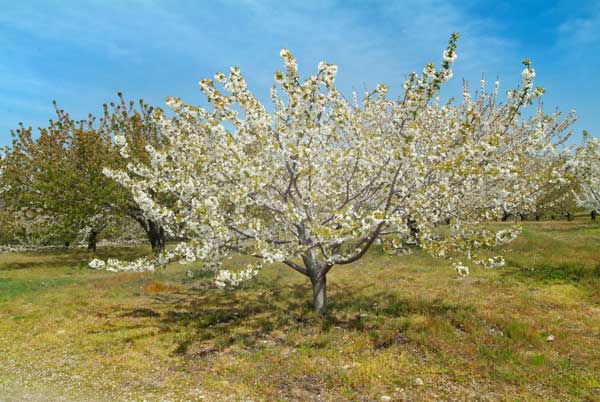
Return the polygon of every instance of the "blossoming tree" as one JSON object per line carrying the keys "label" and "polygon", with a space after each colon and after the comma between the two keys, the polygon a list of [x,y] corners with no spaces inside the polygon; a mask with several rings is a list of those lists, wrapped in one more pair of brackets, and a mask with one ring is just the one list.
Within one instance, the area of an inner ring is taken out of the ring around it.
{"label": "blossoming tree", "polygon": [[[512,228],[495,231],[481,223],[498,217],[503,209],[532,206],[545,184],[561,178],[562,170],[556,167],[525,176],[522,161],[534,155],[555,153],[553,119],[540,111],[527,120],[520,117],[520,110],[542,94],[542,90],[533,86],[534,71],[527,61],[520,89],[510,91],[504,104],[497,99],[497,86],[491,94],[483,90],[474,101],[466,89],[462,105],[441,104],[436,97],[443,83],[451,78],[458,35],[453,33],[438,69],[429,63],[421,74],[412,73],[405,83],[403,97],[390,99],[384,84],[363,95],[346,99],[335,86],[337,66],[321,61],[315,74],[301,82],[294,57],[287,49],[281,51],[286,71],[277,71],[271,92],[272,110],[265,108],[248,88],[238,68],[232,68],[228,76],[221,73],[199,82],[211,108],[190,105],[175,97],[167,101],[175,117],[157,116],[167,143],[160,151],[149,148],[150,164],[130,162],[127,171],[108,171],[109,175],[130,189],[146,215],[161,222],[171,235],[189,239],[155,260],[144,259],[130,263],[92,261],[95,268],[148,270],[177,259],[185,261],[203,260],[206,268],[217,271],[217,285],[234,286],[256,274],[263,263],[279,262],[308,277],[312,284],[314,310],[325,313],[327,275],[334,266],[342,266],[359,260],[377,242],[390,252],[408,252],[417,245],[435,255],[450,259],[461,275],[469,272],[465,261],[490,267],[503,264],[501,257],[483,258],[476,250],[508,242],[517,234]],[[256,257],[256,262],[236,272],[222,269],[222,260],[239,253]],[[166,195],[175,201],[167,206],[159,201]],[[439,230],[449,217],[452,224]],[[122,143],[125,154],[130,145]]]}
{"label": "blossoming tree", "polygon": [[[151,149],[161,148],[163,140],[160,130],[154,117],[155,113],[163,113],[160,109],[150,106],[141,99],[137,103],[131,100],[127,103],[119,91],[118,96],[118,102],[103,105],[103,115],[100,119],[99,129],[112,137],[123,158],[120,159],[121,167],[125,168],[131,153],[138,163],[150,164],[150,159],[146,148]],[[140,208],[136,202],[135,195],[128,192],[127,196],[114,199],[111,206],[114,210],[120,210],[124,214],[134,219],[142,228],[146,234],[154,253],[158,254],[165,250],[166,240],[166,233],[160,222],[153,219]],[[169,201],[164,197],[160,200],[165,203]]]}
{"label": "blossoming tree", "polygon": [[592,211],[592,218],[595,219],[596,215],[600,209],[600,140],[585,132],[584,143],[577,151],[577,159],[578,171],[581,182],[580,191],[576,192],[578,204],[582,207]]}

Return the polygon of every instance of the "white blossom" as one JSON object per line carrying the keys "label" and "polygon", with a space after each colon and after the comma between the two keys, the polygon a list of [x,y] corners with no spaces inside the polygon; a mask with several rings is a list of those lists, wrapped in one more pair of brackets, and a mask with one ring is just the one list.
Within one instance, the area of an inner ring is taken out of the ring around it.
{"label": "white blossom", "polygon": [[[452,64],[456,59],[456,35],[452,36],[439,67],[427,66],[422,75],[412,73],[404,84],[405,94],[399,99],[388,97],[388,86],[380,85],[360,99],[355,94],[350,102],[335,88],[336,65],[321,61],[315,74],[301,81],[294,57],[288,49],[281,50],[285,71],[275,73],[275,83],[271,92],[272,107],[267,109],[249,89],[239,69],[233,67],[227,77],[199,81],[210,108],[190,105],[175,97],[167,101],[175,117],[156,116],[166,143],[162,149],[149,149],[151,162],[132,161],[127,171],[106,172],[130,190],[145,214],[158,220],[170,235],[188,240],[155,261],[147,260],[126,264],[123,269],[148,270],[175,260],[187,261],[202,260],[206,269],[217,272],[216,284],[229,288],[255,276],[263,263],[280,262],[311,278],[316,293],[320,282],[334,265],[348,264],[362,257],[376,241],[388,252],[409,253],[415,246],[452,261],[463,255],[467,260],[483,262],[477,251],[507,243],[518,234],[519,228],[493,230],[483,222],[499,218],[505,210],[529,209],[543,193],[550,177],[559,178],[565,174],[561,165],[523,175],[531,156],[554,155],[566,125],[557,125],[558,116],[547,116],[540,108],[525,119],[519,109],[529,105],[534,74],[529,64],[523,78],[528,86],[512,91],[504,104],[497,99],[497,84],[492,93],[482,92],[471,98],[466,88],[463,104],[440,103],[437,97],[442,84],[452,76]],[[238,272],[223,269],[223,260],[240,253],[255,257],[259,262]],[[470,269],[461,263],[454,263],[458,274],[467,275]],[[499,266],[502,260],[494,259],[483,264]],[[175,201],[167,205],[160,203],[164,197]],[[452,223],[443,230],[439,228],[449,218]],[[117,263],[107,263],[107,267],[118,269]]]}
{"label": "white blossom", "polygon": [[454,63],[455,62],[457,58],[457,54],[456,51],[452,50],[445,50],[443,54],[443,60],[450,63]]}
{"label": "white blossom", "polygon": [[469,274],[469,270],[468,266],[466,266],[460,263],[456,263],[458,264],[454,264],[454,267],[459,276],[468,276]]}
{"label": "white blossom", "polygon": [[581,182],[580,191],[575,194],[577,198],[578,204],[582,207],[593,211],[600,212],[600,140],[590,136],[587,132],[584,140],[584,144],[577,150],[576,159],[571,161]]}
{"label": "white blossom", "polygon": [[114,139],[115,145],[119,146],[117,147],[122,147],[126,145],[127,142],[125,136],[121,135],[115,135]]}
{"label": "white blossom", "polygon": [[93,260],[89,262],[89,266],[94,269],[101,269],[105,267],[106,265],[107,264],[103,261],[99,259],[93,259]]}

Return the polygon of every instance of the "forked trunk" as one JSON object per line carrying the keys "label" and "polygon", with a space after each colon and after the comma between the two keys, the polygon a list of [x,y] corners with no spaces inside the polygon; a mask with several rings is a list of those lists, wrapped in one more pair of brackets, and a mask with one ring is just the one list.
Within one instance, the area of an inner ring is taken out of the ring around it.
{"label": "forked trunk", "polygon": [[319,314],[325,314],[327,310],[326,281],[326,276],[331,266],[324,263],[320,263],[317,259],[314,250],[302,257],[306,270],[305,274],[310,278],[313,291],[313,310]]}

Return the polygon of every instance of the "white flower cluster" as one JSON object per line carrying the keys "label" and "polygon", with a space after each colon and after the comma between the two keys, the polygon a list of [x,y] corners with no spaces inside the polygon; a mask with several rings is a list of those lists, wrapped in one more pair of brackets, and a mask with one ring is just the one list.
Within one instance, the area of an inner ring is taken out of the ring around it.
{"label": "white flower cluster", "polygon": [[458,274],[458,275],[463,277],[469,275],[469,268],[461,263],[455,263],[453,264],[454,268]]}
{"label": "white flower cluster", "polygon": [[521,232],[521,227],[517,226],[518,227],[512,227],[508,229],[498,230],[495,235],[495,242],[494,246],[498,246],[503,245],[509,243],[518,237]]}
{"label": "white flower cluster", "polygon": [[592,137],[586,133],[584,143],[577,151],[577,158],[574,162],[578,176],[581,181],[581,190],[575,194],[579,205],[584,208],[598,212],[600,212],[600,140]]}
{"label": "white flower cluster", "polygon": [[522,87],[525,88],[531,88],[533,85],[533,80],[535,77],[535,70],[532,68],[528,66],[522,72]]}
{"label": "white flower cluster", "polygon": [[127,143],[125,136],[121,135],[115,135],[114,140],[115,145],[116,145],[119,147],[124,147]]}
{"label": "white flower cluster", "polygon": [[238,272],[234,272],[229,270],[224,269],[218,272],[215,280],[215,284],[221,288],[232,287],[237,287],[243,282],[251,279],[258,274],[259,270],[255,267],[251,265],[245,269]]}
{"label": "white flower cluster", "polygon": [[476,263],[486,268],[493,269],[493,268],[497,268],[505,266],[505,261],[503,257],[504,256],[495,256],[482,260],[476,261]]}
{"label": "white flower cluster", "polygon": [[444,51],[443,55],[443,59],[444,61],[449,63],[453,63],[456,61],[457,57],[457,52],[454,50],[448,49]]}
{"label": "white flower cluster", "polygon": [[102,260],[96,259],[91,260],[89,263],[90,268],[95,269],[101,269],[105,267],[106,265],[106,263]]}
{"label": "white flower cluster", "polygon": [[108,259],[106,262],[102,260],[98,259],[94,259],[88,263],[91,269],[104,269],[111,272],[128,271],[141,272],[150,271],[154,271],[156,267],[155,262],[150,259],[145,257],[131,262],[125,262],[115,259]]}

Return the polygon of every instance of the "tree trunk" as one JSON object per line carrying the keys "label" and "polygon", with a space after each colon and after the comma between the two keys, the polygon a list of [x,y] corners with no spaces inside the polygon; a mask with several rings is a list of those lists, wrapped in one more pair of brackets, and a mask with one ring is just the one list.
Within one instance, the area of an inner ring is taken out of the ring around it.
{"label": "tree trunk", "polygon": [[507,221],[510,216],[511,215],[507,212],[503,212],[503,216],[501,217],[501,221],[505,222],[506,221]]}
{"label": "tree trunk", "polygon": [[87,248],[89,252],[91,252],[95,253],[97,248],[97,237],[98,233],[94,231],[91,231],[88,236],[87,242],[88,244]]}
{"label": "tree trunk", "polygon": [[541,217],[541,215],[536,214],[535,216],[535,220],[538,221],[540,221]]}
{"label": "tree trunk", "polygon": [[157,222],[145,218],[142,212],[139,208],[131,207],[128,210],[128,215],[137,221],[146,233],[154,254],[157,255],[165,250],[166,240],[166,234],[163,227]]}
{"label": "tree trunk", "polygon": [[591,220],[595,221],[597,216],[597,212],[598,211],[594,210],[592,211],[591,212]]}
{"label": "tree trunk", "polygon": [[165,251],[166,240],[166,236],[163,227],[153,221],[148,220],[148,226],[147,234],[152,247],[152,251],[157,255]]}
{"label": "tree trunk", "polygon": [[313,291],[313,308],[316,313],[321,314],[325,314],[327,310],[326,282],[326,275],[318,275],[314,278],[311,278],[311,280]]}
{"label": "tree trunk", "polygon": [[573,215],[569,212],[567,212],[566,215],[568,221],[572,221],[574,219]]}
{"label": "tree trunk", "polygon": [[326,276],[331,266],[324,263],[319,263],[317,259],[315,251],[311,250],[308,254],[302,256],[303,261],[306,269],[305,275],[309,277],[311,281],[313,292],[313,310],[317,313],[322,315],[326,313],[327,309],[326,284]]}
{"label": "tree trunk", "polygon": [[410,230],[411,237],[412,237],[414,241],[418,246],[419,242],[419,228],[418,228],[416,220],[413,219],[409,216],[406,221],[407,225]]}
{"label": "tree trunk", "polygon": [[522,221],[527,221],[528,217],[528,214],[524,213],[521,213],[520,216]]}

